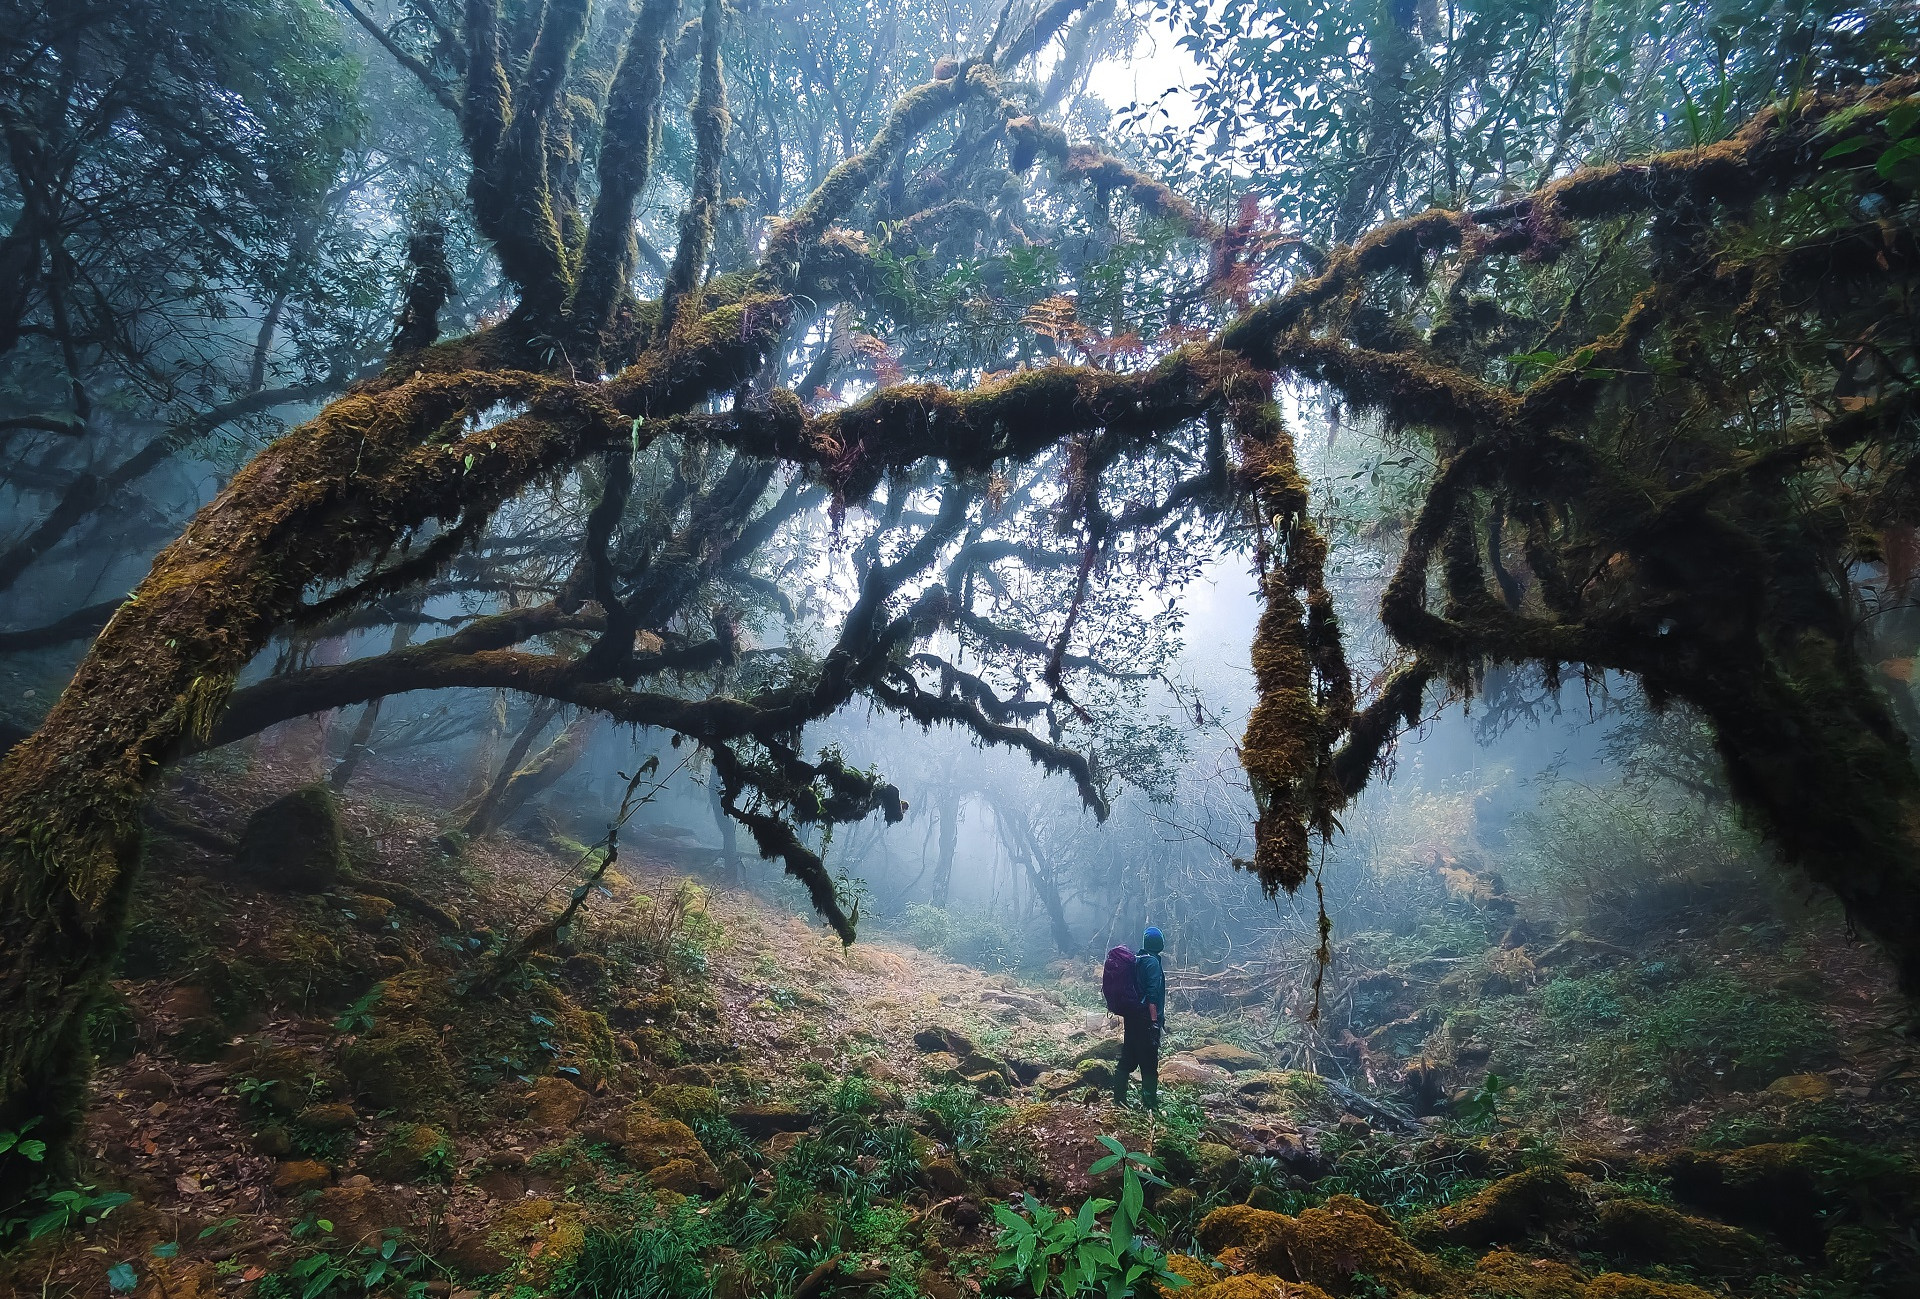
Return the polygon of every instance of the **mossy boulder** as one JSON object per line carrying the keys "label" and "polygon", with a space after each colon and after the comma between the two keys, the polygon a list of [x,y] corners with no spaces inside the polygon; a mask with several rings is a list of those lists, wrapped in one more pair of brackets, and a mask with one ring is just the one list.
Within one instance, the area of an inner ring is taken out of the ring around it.
{"label": "mossy boulder", "polygon": [[275,1171],[272,1183],[274,1191],[283,1195],[293,1195],[326,1187],[331,1180],[331,1171],[325,1164],[312,1160],[294,1160],[280,1163]]}
{"label": "mossy boulder", "polygon": [[1350,1196],[1336,1195],[1319,1208],[1309,1209],[1297,1216],[1287,1233],[1286,1248],[1295,1278],[1319,1286],[1337,1297],[1353,1293],[1357,1273],[1389,1285],[1424,1294],[1438,1294],[1445,1286],[1445,1275],[1434,1261],[1399,1236],[1382,1210]]}
{"label": "mossy boulder", "polygon": [[1566,1264],[1551,1260],[1527,1257],[1507,1250],[1497,1250],[1480,1259],[1465,1287],[1465,1299],[1586,1299],[1586,1282],[1581,1273]]}
{"label": "mossy boulder", "polygon": [[1596,1277],[1588,1283],[1584,1299],[1716,1299],[1709,1291],[1687,1283],[1654,1280],[1649,1278],[1617,1273],[1605,1273]]}
{"label": "mossy boulder", "polygon": [[646,1105],[636,1105],[627,1112],[620,1144],[625,1157],[632,1163],[650,1174],[675,1161],[685,1161],[693,1167],[695,1185],[708,1190],[719,1190],[723,1182],[717,1169],[694,1133],[684,1122],[663,1115]]}
{"label": "mossy boulder", "polygon": [[1172,1291],[1183,1299],[1330,1299],[1327,1292],[1316,1286],[1271,1275],[1243,1274],[1224,1278],[1196,1288]]}
{"label": "mossy boulder", "polygon": [[387,1195],[374,1186],[367,1176],[357,1175],[323,1191],[311,1207],[315,1217],[334,1223],[331,1240],[349,1246],[378,1246],[389,1229],[403,1228],[409,1225],[401,1208]]}
{"label": "mossy boulder", "polygon": [[486,1234],[486,1243],[496,1253],[510,1258],[516,1256],[529,1259],[528,1280],[538,1284],[578,1256],[585,1242],[583,1211],[579,1205],[546,1199],[537,1198],[524,1200],[506,1209],[491,1225]]}
{"label": "mossy boulder", "polygon": [[316,783],[296,788],[252,814],[243,830],[235,857],[236,866],[266,887],[301,893],[322,892],[337,885],[349,871],[343,826],[337,802],[326,784]]}
{"label": "mossy boulder", "polygon": [[802,1133],[811,1125],[812,1119],[810,1112],[796,1105],[776,1103],[752,1103],[735,1106],[728,1113],[729,1120],[748,1137],[756,1141],[763,1141],[779,1133]]}
{"label": "mossy boulder", "polygon": [[535,1078],[523,1100],[528,1125],[535,1130],[547,1131],[568,1127],[579,1118],[587,1103],[587,1096],[570,1081],[555,1074]]}
{"label": "mossy boulder", "polygon": [[1087,1061],[1098,1060],[1113,1063],[1117,1062],[1121,1056],[1123,1041],[1118,1037],[1104,1037],[1085,1047],[1075,1054],[1068,1063],[1075,1066]]}
{"label": "mossy boulder", "polygon": [[1115,1067],[1113,1063],[1100,1058],[1090,1058],[1080,1061],[1075,1067],[1076,1085],[1083,1085],[1109,1089],[1114,1085]]}
{"label": "mossy boulder", "polygon": [[1504,1177],[1458,1203],[1418,1215],[1408,1224],[1408,1238],[1427,1247],[1449,1244],[1476,1247],[1520,1239],[1541,1228],[1574,1215],[1581,1199],[1569,1175],[1558,1168],[1538,1167]]}
{"label": "mossy boulder", "polygon": [[436,1034],[424,1026],[377,1033],[349,1044],[340,1050],[338,1057],[341,1070],[354,1091],[377,1109],[418,1115],[446,1098],[452,1089],[452,1068]]}
{"label": "mossy boulder", "polygon": [[452,1148],[445,1135],[436,1128],[426,1124],[410,1124],[400,1128],[377,1150],[367,1164],[370,1174],[389,1182],[408,1182],[444,1177],[452,1162]]}
{"label": "mossy boulder", "polygon": [[350,1131],[357,1127],[359,1122],[358,1115],[350,1104],[343,1102],[327,1102],[307,1106],[299,1111],[294,1121],[301,1126],[315,1132],[328,1133],[338,1133]]}
{"label": "mossy boulder", "polygon": [[1244,1205],[1216,1208],[1201,1220],[1195,1236],[1208,1252],[1224,1259],[1232,1250],[1233,1260],[1249,1271],[1291,1275],[1292,1270],[1287,1251],[1287,1243],[1294,1226],[1294,1220],[1280,1213]]}
{"label": "mossy boulder", "polygon": [[1636,1199],[1615,1199],[1600,1206],[1597,1228],[1599,1244],[1609,1255],[1637,1263],[1677,1264],[1708,1275],[1732,1275],[1755,1270],[1765,1261],[1765,1250],[1760,1240],[1744,1230],[1680,1212],[1667,1206]]}
{"label": "mossy boulder", "polygon": [[1264,1058],[1244,1048],[1224,1043],[1215,1043],[1200,1047],[1189,1053],[1194,1060],[1228,1070],[1233,1073],[1262,1070],[1268,1064]]}
{"label": "mossy boulder", "polygon": [[654,1090],[646,1099],[653,1108],[670,1117],[689,1123],[697,1119],[717,1117],[722,1109],[718,1093],[711,1087],[680,1083],[670,1083]]}
{"label": "mossy boulder", "polygon": [[959,1031],[948,1026],[934,1025],[921,1028],[915,1032],[913,1040],[916,1047],[924,1053],[947,1052],[959,1058],[977,1053],[977,1047],[971,1039]]}

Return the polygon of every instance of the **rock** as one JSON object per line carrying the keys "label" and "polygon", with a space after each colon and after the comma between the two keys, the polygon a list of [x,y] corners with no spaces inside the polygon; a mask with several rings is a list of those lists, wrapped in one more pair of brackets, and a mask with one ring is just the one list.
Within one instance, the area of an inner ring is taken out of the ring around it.
{"label": "rock", "polygon": [[691,1122],[695,1119],[718,1116],[721,1106],[718,1093],[710,1087],[679,1083],[671,1083],[654,1090],[648,1097],[648,1103],[661,1112],[684,1122]]}
{"label": "rock", "polygon": [[281,1163],[276,1170],[272,1184],[275,1192],[284,1195],[297,1194],[326,1187],[331,1180],[331,1170],[324,1164],[311,1160],[294,1160]]}
{"label": "rock", "polygon": [[1567,936],[1554,943],[1533,959],[1536,966],[1549,968],[1581,962],[1610,963],[1631,959],[1631,952],[1612,944],[1575,933]]}
{"label": "rock", "polygon": [[1162,1085],[1188,1085],[1206,1087],[1216,1087],[1230,1081],[1233,1075],[1223,1068],[1202,1062],[1189,1056],[1175,1055],[1160,1061],[1158,1078]]}
{"label": "rock", "polygon": [[800,1131],[783,1131],[774,1133],[765,1143],[764,1149],[769,1161],[776,1163],[781,1161],[803,1140],[805,1133]]}
{"label": "rock", "polygon": [[369,1170],[382,1179],[391,1182],[403,1182],[443,1175],[451,1169],[452,1151],[446,1137],[434,1127],[423,1123],[400,1128],[368,1163]]}
{"label": "rock", "polygon": [[1080,1061],[1075,1070],[1078,1084],[1110,1090],[1114,1084],[1115,1072],[1113,1064],[1103,1059],[1091,1058]]}
{"label": "rock", "polygon": [[405,1225],[391,1200],[371,1184],[366,1176],[355,1176],[339,1185],[325,1189],[311,1208],[315,1216],[334,1223],[333,1240],[346,1246],[378,1245],[387,1228]]}
{"label": "rock", "polygon": [[1193,1289],[1182,1289],[1170,1292],[1182,1299],[1329,1299],[1327,1293],[1314,1285],[1291,1281],[1270,1275],[1248,1274],[1227,1277]]}
{"label": "rock", "polygon": [[473,1231],[452,1236],[444,1247],[434,1253],[435,1260],[451,1268],[460,1275],[470,1277],[490,1275],[506,1270],[511,1261],[503,1251],[489,1242],[486,1231]]}
{"label": "rock", "polygon": [[1666,1206],[1636,1199],[1617,1199],[1601,1205],[1598,1217],[1598,1238],[1606,1252],[1635,1263],[1663,1263],[1683,1266],[1704,1274],[1724,1276],[1754,1271],[1765,1261],[1765,1248],[1757,1238],[1741,1229],[1686,1214]]}
{"label": "rock", "polygon": [[710,1088],[715,1086],[717,1081],[712,1072],[702,1065],[690,1064],[670,1069],[665,1075],[667,1082],[674,1084]]}
{"label": "rock", "polygon": [[1296,1221],[1283,1214],[1242,1205],[1215,1208],[1202,1219],[1196,1232],[1196,1239],[1208,1252],[1220,1257],[1231,1249],[1236,1260],[1250,1270],[1271,1273],[1292,1272],[1286,1245]]}
{"label": "rock", "polygon": [[587,1097],[567,1079],[554,1075],[547,1075],[535,1079],[524,1100],[528,1125],[537,1130],[554,1130],[570,1126],[579,1118],[587,1103]]}
{"label": "rock", "polygon": [[661,1164],[647,1173],[649,1184],[657,1190],[667,1190],[689,1196],[699,1193],[702,1188],[700,1169],[691,1159],[677,1158]]}
{"label": "rock", "polygon": [[1121,1054],[1123,1042],[1117,1035],[1102,1038],[1079,1051],[1069,1063],[1074,1067],[1088,1060],[1100,1060],[1110,1062],[1117,1062]]}
{"label": "rock", "polygon": [[915,1032],[913,1040],[916,1047],[926,1053],[947,1052],[959,1057],[975,1054],[977,1047],[968,1037],[954,1029],[943,1026],[929,1026]]}
{"label": "rock", "polygon": [[1289,1282],[1276,1276],[1262,1276],[1248,1273],[1248,1276],[1228,1276],[1208,1286],[1201,1286],[1196,1289],[1174,1289],[1180,1299],[1330,1299],[1325,1289],[1300,1282]]}
{"label": "rock", "polygon": [[1784,1076],[1773,1081],[1765,1090],[1768,1095],[1793,1103],[1813,1103],[1830,1099],[1835,1095],[1836,1087],[1832,1080],[1823,1074],[1811,1073]]}
{"label": "rock", "polygon": [[961,1077],[959,1057],[949,1052],[937,1051],[923,1055],[919,1063],[922,1074],[930,1081],[938,1084],[958,1081]]}
{"label": "rock", "polygon": [[296,1116],[295,1121],[305,1127],[319,1132],[332,1133],[350,1131],[358,1125],[358,1116],[350,1104],[343,1102],[330,1102],[306,1106]]}
{"label": "rock", "polygon": [[1223,1043],[1214,1043],[1195,1049],[1191,1054],[1194,1059],[1202,1063],[1213,1065],[1233,1073],[1264,1069],[1267,1063],[1262,1057],[1241,1047]]}
{"label": "rock", "polygon": [[965,1193],[968,1189],[967,1179],[957,1163],[949,1158],[934,1158],[926,1161],[922,1166],[922,1172],[928,1187],[938,1196],[944,1198]]}
{"label": "rock", "polygon": [[444,1097],[452,1086],[453,1071],[436,1034],[425,1028],[415,1028],[365,1037],[342,1048],[338,1056],[341,1068],[356,1093],[379,1110],[415,1112]]}
{"label": "rock", "polygon": [[1029,1086],[1035,1083],[1046,1070],[1044,1065],[1036,1061],[1010,1057],[1005,1062],[1005,1066],[1012,1075],[1015,1083],[1020,1086]]}
{"label": "rock", "polygon": [[709,1189],[718,1190],[722,1183],[717,1170],[690,1127],[677,1120],[663,1117],[649,1107],[641,1105],[629,1110],[622,1147],[627,1160],[649,1173],[677,1160],[685,1160],[694,1166],[696,1183]]}
{"label": "rock", "polygon": [[1032,1084],[1048,1096],[1059,1096],[1083,1084],[1077,1073],[1060,1069],[1052,1069],[1042,1073]]}
{"label": "rock", "polygon": [[802,1133],[811,1125],[812,1115],[796,1105],[773,1103],[756,1103],[736,1106],[728,1112],[728,1119],[752,1140],[761,1141],[780,1133]]}
{"label": "rock", "polygon": [[326,784],[315,783],[293,790],[253,813],[242,832],[235,860],[238,867],[268,887],[303,893],[321,892],[335,886],[348,872],[343,829],[337,803]]}
{"label": "rock", "polygon": [[1466,1287],[1466,1299],[1584,1299],[1587,1283],[1580,1273],[1565,1264],[1544,1259],[1530,1258],[1505,1250],[1497,1250],[1480,1259]]}
{"label": "rock", "polygon": [[1302,1211],[1285,1237],[1287,1252],[1295,1277],[1340,1296],[1350,1291],[1354,1275],[1361,1272],[1384,1284],[1424,1294],[1438,1294],[1445,1286],[1445,1274],[1434,1261],[1399,1237],[1383,1212],[1348,1195],[1334,1195],[1321,1207]]}
{"label": "rock", "polygon": [[1460,1202],[1416,1216],[1408,1225],[1408,1237],[1418,1244],[1429,1247],[1447,1244],[1477,1247],[1518,1240],[1539,1229],[1571,1217],[1579,1206],[1579,1195],[1567,1174],[1558,1168],[1536,1167],[1502,1178]]}
{"label": "rock", "polygon": [[970,1075],[963,1075],[964,1082],[984,1095],[999,1097],[1009,1096],[1011,1090],[1003,1072],[995,1070],[986,1070]]}
{"label": "rock", "polygon": [[284,1124],[276,1121],[265,1124],[252,1138],[252,1147],[259,1154],[278,1159],[291,1154],[293,1150],[291,1137]]}
{"label": "rock", "polygon": [[1616,1273],[1605,1273],[1588,1282],[1584,1299],[1715,1299],[1709,1292],[1691,1284],[1659,1281]]}
{"label": "rock", "polygon": [[174,1078],[166,1071],[156,1067],[149,1067],[131,1072],[124,1081],[125,1089],[134,1094],[152,1097],[171,1096],[175,1089]]}
{"label": "rock", "polygon": [[348,895],[347,908],[356,926],[364,931],[372,933],[384,933],[398,924],[394,919],[395,903],[387,898],[371,894],[356,893]]}
{"label": "rock", "polygon": [[1291,1128],[1268,1123],[1245,1124],[1217,1120],[1209,1126],[1223,1141],[1241,1154],[1259,1157],[1277,1158],[1297,1172],[1318,1173],[1322,1159],[1301,1133]]}

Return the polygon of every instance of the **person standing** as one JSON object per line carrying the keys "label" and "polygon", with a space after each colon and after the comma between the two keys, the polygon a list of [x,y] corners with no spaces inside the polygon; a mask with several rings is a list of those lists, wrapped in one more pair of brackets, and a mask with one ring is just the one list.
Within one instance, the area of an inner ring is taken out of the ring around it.
{"label": "person standing", "polygon": [[[1123,1107],[1127,1102],[1131,1073],[1137,1068],[1141,1075],[1143,1104],[1149,1111],[1157,1107],[1157,1080],[1158,1058],[1165,1017],[1165,976],[1163,964],[1164,939],[1158,927],[1146,928],[1141,951],[1132,954],[1133,1003],[1122,1012],[1123,1038],[1121,1057],[1116,1067],[1115,1102]],[[1115,998],[1109,996],[1110,1008]]]}

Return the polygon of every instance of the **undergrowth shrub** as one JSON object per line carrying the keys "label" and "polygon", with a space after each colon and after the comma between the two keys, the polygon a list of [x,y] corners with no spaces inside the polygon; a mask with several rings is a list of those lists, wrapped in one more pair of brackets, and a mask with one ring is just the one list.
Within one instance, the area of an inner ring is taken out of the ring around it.
{"label": "undergrowth shrub", "polygon": [[1696,976],[1655,965],[1552,979],[1537,992],[1537,1006],[1555,1046],[1572,1056],[1574,1070],[1590,1090],[1600,1093],[1617,1113],[1643,1114],[1712,1092],[1757,1089],[1784,1074],[1807,1071],[1825,1065],[1835,1047],[1834,1031],[1809,1001],[1786,992],[1756,988],[1733,972],[1715,971]]}

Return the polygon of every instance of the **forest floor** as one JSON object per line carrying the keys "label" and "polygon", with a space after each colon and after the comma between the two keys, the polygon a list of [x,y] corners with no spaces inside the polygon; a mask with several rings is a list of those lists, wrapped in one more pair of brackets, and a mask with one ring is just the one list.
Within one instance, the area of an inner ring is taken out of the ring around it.
{"label": "forest floor", "polygon": [[1096,972],[1023,982],[880,938],[844,948],[809,917],[689,874],[702,855],[637,830],[569,928],[521,960],[514,945],[561,911],[593,862],[578,845],[448,837],[432,810],[389,792],[340,800],[341,843],[315,855],[304,822],[247,823],[290,782],[209,764],[187,770],[162,799],[118,977],[92,1025],[99,1063],[78,1180],[8,1230],[0,1288],[20,1295],[283,1299],[364,1294],[643,1297],[1033,1294],[993,1264],[1009,1201],[1069,1209],[1120,1186],[1102,1137],[1157,1158],[1168,1186],[1150,1188],[1155,1262],[1209,1299],[1457,1295],[1467,1299],[1827,1299],[1920,1293],[1913,1044],[1886,1031],[1894,1009],[1859,949],[1739,925],[1624,944],[1527,927],[1487,888],[1415,933],[1370,935],[1344,949],[1338,1016],[1306,1037],[1260,980],[1199,980],[1176,1002],[1157,1115],[1113,1106],[1108,1089],[1118,1034],[1097,1003]]}

